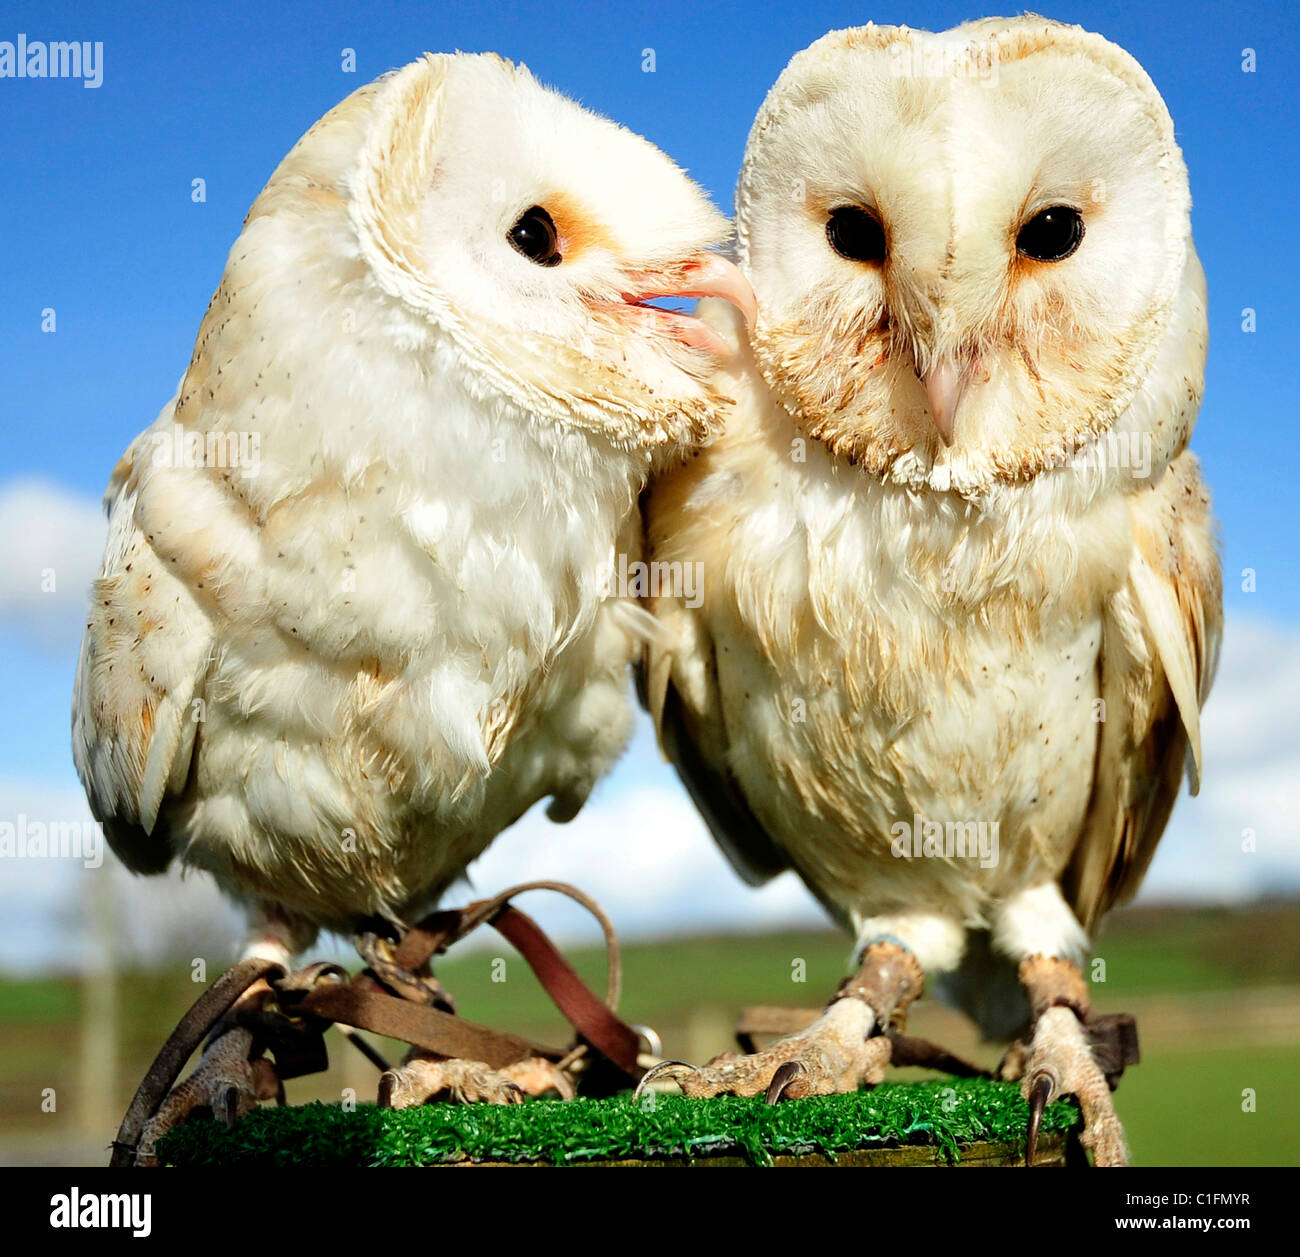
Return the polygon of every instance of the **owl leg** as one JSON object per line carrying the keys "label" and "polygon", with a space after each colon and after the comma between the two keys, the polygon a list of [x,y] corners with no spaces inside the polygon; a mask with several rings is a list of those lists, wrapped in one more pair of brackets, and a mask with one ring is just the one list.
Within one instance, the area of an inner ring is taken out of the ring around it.
{"label": "owl leg", "polygon": [[723,1053],[699,1068],[672,1061],[655,1068],[642,1080],[641,1089],[660,1074],[672,1077],[686,1096],[705,1099],[721,1094],[748,1096],[764,1094],[770,1104],[780,1099],[849,1092],[881,1082],[891,1054],[891,1043],[885,1032],[893,1023],[901,1021],[911,1003],[922,993],[925,975],[917,955],[898,936],[868,941],[858,971],[843,984],[820,1018],[804,1031],[784,1038],[768,1049],[752,1054]]}
{"label": "owl leg", "polygon": [[1003,1077],[1021,1079],[1023,1094],[1031,1107],[1026,1163],[1033,1164],[1041,1118],[1046,1106],[1062,1095],[1077,1097],[1085,1126],[1079,1141],[1093,1152],[1095,1166],[1125,1166],[1128,1162],[1128,1150],[1111,1094],[1113,1084],[1095,1055],[1096,1037],[1088,1032],[1091,1009],[1086,982],[1077,965],[1059,958],[1036,954],[1020,962],[1020,979],[1028,994],[1033,1014],[1033,1031],[1027,1048],[1007,1056],[1002,1069]]}
{"label": "owl leg", "polygon": [[[135,1163],[140,1166],[158,1166],[155,1148],[159,1139],[198,1110],[208,1109],[229,1126],[255,1108],[261,1100],[276,1099],[283,1103],[283,1087],[270,1060],[260,1055],[253,1056],[253,1034],[236,1023],[237,1014],[257,1010],[272,998],[271,988],[263,978],[241,995],[207,1044],[194,1071],[173,1089],[141,1132]],[[317,930],[274,905],[262,904],[253,913],[240,960],[256,958],[272,960],[288,969],[293,955],[311,944]]]}
{"label": "owl leg", "polygon": [[1092,1150],[1096,1166],[1127,1165],[1128,1151],[1110,1093],[1125,1065],[1137,1061],[1136,1038],[1130,1018],[1093,1018],[1087,982],[1078,963],[1089,950],[1089,940],[1056,883],[1044,883],[1021,892],[1000,907],[994,925],[995,947],[1019,965],[1019,980],[1028,998],[1032,1029],[1027,1043],[1012,1048],[999,1070],[1004,1078],[1020,1080],[1030,1111],[1027,1163],[1032,1164],[1043,1111],[1056,1098],[1067,1094],[1077,1097],[1084,1122],[1081,1143]]}

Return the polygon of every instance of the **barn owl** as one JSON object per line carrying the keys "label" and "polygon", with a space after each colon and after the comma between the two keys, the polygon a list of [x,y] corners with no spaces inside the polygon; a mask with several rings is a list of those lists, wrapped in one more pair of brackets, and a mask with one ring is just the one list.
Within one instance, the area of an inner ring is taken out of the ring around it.
{"label": "barn owl", "polygon": [[943,35],[871,26],[829,34],[792,59],[762,106],[749,139],[736,199],[739,257],[759,304],[750,333],[719,310],[710,317],[742,352],[718,377],[738,403],[706,451],[653,483],[644,513],[653,562],[702,564],[702,597],[660,596],[653,610],[673,641],[649,648],[645,690],[665,748],[733,863],[753,882],[790,867],[856,939],[859,969],[808,1031],[757,1055],[720,1057],[701,1070],[674,1069],[687,1094],[805,1095],[877,1082],[890,1054],[884,1031],[932,979],[994,1035],[1028,1027],[1003,1064],[1031,1100],[1031,1153],[1042,1107],[1060,1093],[1078,1096],[1095,1161],[1115,1165],[1128,1155],[1104,1075],[1090,1048],[1088,986],[1082,971],[1102,915],[1137,891],[1187,769],[1194,791],[1200,775],[1199,715],[1214,669],[1221,625],[1220,577],[1206,490],[1188,443],[1202,389],[1207,334],[1204,278],[1191,241],[1186,173],[1164,102],[1134,58],[1096,34],[1030,17],[979,21]]}
{"label": "barn owl", "polygon": [[[652,620],[616,583],[617,558],[640,546],[638,496],[653,465],[706,434],[727,405],[710,376],[720,339],[699,319],[646,304],[657,296],[724,296],[749,309],[753,297],[735,265],[708,251],[730,228],[686,175],[650,143],[541,86],[527,70],[490,55],[429,55],[356,91],[305,133],[253,204],[202,324],[180,391],[119,462],[107,491],[110,537],[90,608],[73,701],[73,754],[92,806],[120,858],[137,873],[158,873],[174,860],[208,872],[251,913],[246,953],[286,962],[325,926],[349,931],[360,918],[411,919],[532,804],[549,797],[552,819],[569,820],[625,746],[632,722],[627,666]],[[233,1115],[251,1106],[253,1089],[241,1045],[227,1034],[159,1117],[166,1126],[195,1101]],[[464,1062],[417,1062],[385,1082],[396,1104],[447,1091],[460,1098],[511,1099],[511,1080]]]}

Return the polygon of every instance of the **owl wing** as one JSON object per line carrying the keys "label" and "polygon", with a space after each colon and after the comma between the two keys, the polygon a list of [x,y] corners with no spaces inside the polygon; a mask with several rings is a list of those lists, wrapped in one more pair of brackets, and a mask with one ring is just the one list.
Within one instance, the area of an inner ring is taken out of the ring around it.
{"label": "owl wing", "polygon": [[733,868],[749,885],[761,885],[790,866],[789,860],[751,810],[729,766],[730,741],[719,690],[714,645],[702,618],[678,600],[658,599],[654,614],[664,632],[647,645],[642,698],[652,717],[664,756],[673,764],[694,803]]}
{"label": "owl wing", "polygon": [[1134,545],[1126,585],[1110,601],[1105,615],[1100,664],[1101,695],[1104,705],[1092,797],[1082,833],[1062,884],[1081,923],[1091,932],[1110,907],[1131,898],[1139,888],[1167,822],[1186,770],[1193,795],[1199,791],[1201,769],[1200,712],[1214,676],[1222,629],[1222,588],[1208,496],[1194,455],[1185,451],[1173,462],[1157,484],[1131,499]]}
{"label": "owl wing", "polygon": [[[95,817],[102,822],[110,844],[129,869],[144,873],[163,871],[173,855],[166,833],[156,825],[164,798],[185,788],[202,710],[195,705],[212,648],[211,625],[187,588],[167,571],[136,522],[136,510],[154,428],[139,435],[115,468],[105,498],[110,523],[102,570],[95,582],[74,685],[72,720],[73,757]],[[160,417],[170,425],[172,405]]]}
{"label": "owl wing", "polygon": [[[662,753],[672,764],[729,863],[748,884],[760,885],[791,866],[790,860],[753,813],[730,767],[732,748],[718,677],[715,640],[702,612],[676,597],[651,598],[651,608],[661,631],[647,643],[641,676],[641,697],[654,722]],[[647,555],[651,560],[686,561],[712,554],[704,570],[721,571],[726,555],[715,549],[725,532],[689,505],[691,490],[710,465],[710,452],[707,446],[697,456],[655,478],[642,499]],[[746,354],[743,322],[734,307],[714,298],[700,301],[695,312],[731,347],[736,372],[722,371],[723,390],[736,398],[738,409],[754,403],[749,393],[753,376],[738,365]],[[695,521],[704,526],[698,536],[691,533]]]}

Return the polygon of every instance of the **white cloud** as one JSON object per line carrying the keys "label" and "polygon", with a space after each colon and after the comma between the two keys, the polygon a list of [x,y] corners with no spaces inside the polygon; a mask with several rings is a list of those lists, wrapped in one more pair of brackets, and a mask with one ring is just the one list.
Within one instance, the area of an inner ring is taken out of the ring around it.
{"label": "white cloud", "polygon": [[[100,861],[90,847],[70,856],[32,855],[0,858],[0,971],[77,970],[100,963],[104,928],[111,934],[111,945],[120,964],[149,966],[175,956],[208,958],[209,970],[227,963],[240,930],[240,917],[207,876],[174,870],[162,878],[139,878],[127,873],[104,844]],[[29,833],[38,825],[92,823],[85,797],[75,779],[63,784],[49,785],[0,780],[0,823]]]}
{"label": "white cloud", "polygon": [[[659,761],[647,721],[642,722],[627,760],[571,823],[560,827],[549,822],[539,807],[499,838],[469,871],[475,897],[527,880],[569,881],[593,896],[612,917],[621,937],[825,925],[826,916],[793,874],[786,874],[757,890],[746,885],[730,868],[669,766]],[[580,909],[569,909],[553,896],[537,895],[525,908],[539,913],[560,937],[597,939],[596,927]]]}
{"label": "white cloud", "polygon": [[106,520],[98,503],[87,496],[40,478],[11,479],[0,490],[0,628],[11,628],[57,651],[80,640],[90,584],[98,573],[106,532]]}
{"label": "white cloud", "polygon": [[[1199,797],[1181,797],[1142,892],[1144,899],[1187,897],[1228,900],[1246,898],[1268,891],[1300,890],[1300,633],[1240,615],[1229,618],[1218,675],[1202,718],[1203,782]],[[1249,830],[1254,836],[1255,852],[1242,850]]]}

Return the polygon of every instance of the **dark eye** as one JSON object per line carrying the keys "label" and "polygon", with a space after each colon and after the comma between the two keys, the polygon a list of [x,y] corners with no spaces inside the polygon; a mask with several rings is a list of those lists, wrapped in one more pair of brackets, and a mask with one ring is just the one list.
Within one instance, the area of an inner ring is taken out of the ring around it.
{"label": "dark eye", "polygon": [[1078,211],[1068,206],[1058,205],[1042,210],[1022,226],[1017,237],[1017,250],[1022,255],[1038,261],[1053,262],[1065,259],[1077,250],[1084,236],[1084,222]]}
{"label": "dark eye", "polygon": [[847,259],[866,262],[883,261],[886,251],[885,233],[881,222],[872,214],[859,206],[849,205],[831,210],[826,229],[828,241],[836,252]]}
{"label": "dark eye", "polygon": [[508,240],[518,252],[536,264],[547,267],[558,265],[562,259],[558,246],[557,232],[552,218],[544,208],[535,205],[525,211],[508,232]]}

